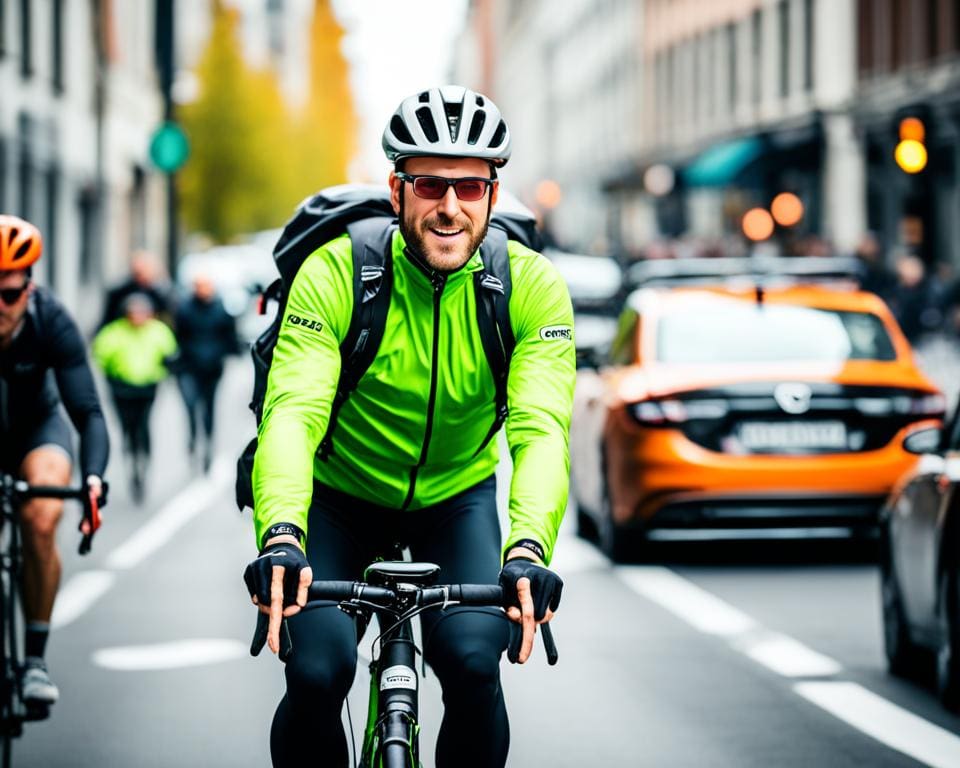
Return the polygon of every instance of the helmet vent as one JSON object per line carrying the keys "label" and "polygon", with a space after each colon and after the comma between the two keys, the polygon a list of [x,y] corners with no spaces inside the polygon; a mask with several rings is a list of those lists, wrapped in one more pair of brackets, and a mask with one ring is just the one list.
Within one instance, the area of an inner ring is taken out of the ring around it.
{"label": "helmet vent", "polygon": [[463,108],[461,103],[446,103],[444,107],[450,135],[452,141],[456,142],[458,137]]}
{"label": "helmet vent", "polygon": [[19,233],[19,229],[14,227],[10,229],[8,240],[9,244],[12,244],[14,240],[18,237]]}
{"label": "helmet vent", "polygon": [[14,261],[20,260],[27,254],[30,249],[32,245],[32,240],[28,239],[18,248],[16,252],[14,257]]}
{"label": "helmet vent", "polygon": [[496,147],[500,145],[505,138],[507,130],[505,123],[501,120],[496,130],[489,143],[490,147]]}
{"label": "helmet vent", "polygon": [[405,144],[415,144],[414,140],[403,120],[399,115],[394,115],[392,119],[391,119],[390,130],[399,141]]}
{"label": "helmet vent", "polygon": [[421,107],[415,113],[419,123],[428,141],[435,144],[440,139],[435,125],[432,118],[432,113],[428,107]]}
{"label": "helmet vent", "polygon": [[485,113],[481,111],[476,111],[472,119],[467,139],[467,143],[475,146],[486,121]]}
{"label": "helmet vent", "polygon": [[420,103],[429,103],[429,91],[424,91],[419,94],[418,101]]}
{"label": "helmet vent", "polygon": [[484,105],[484,99],[481,95],[477,95],[476,100],[476,104],[477,106],[482,108]]}

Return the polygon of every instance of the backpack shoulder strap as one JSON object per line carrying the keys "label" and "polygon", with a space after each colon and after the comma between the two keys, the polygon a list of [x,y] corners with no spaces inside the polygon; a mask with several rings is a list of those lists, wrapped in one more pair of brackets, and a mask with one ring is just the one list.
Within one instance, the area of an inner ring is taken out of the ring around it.
{"label": "backpack shoulder strap", "polygon": [[389,253],[395,228],[391,219],[384,217],[374,217],[353,222],[346,227],[351,240],[353,260],[353,286],[354,298],[350,327],[340,347],[341,367],[337,389],[331,409],[327,430],[318,450],[319,457],[325,460],[332,450],[332,436],[341,407],[358,384],[375,358],[384,334],[392,285],[392,259]]}
{"label": "backpack shoulder strap", "polygon": [[485,269],[474,273],[478,328],[484,350],[495,383],[495,415],[494,422],[476,453],[481,452],[503,425],[508,415],[507,390],[510,360],[515,346],[515,339],[510,322],[509,303],[512,286],[506,234],[498,228],[490,227],[480,249],[480,255]]}

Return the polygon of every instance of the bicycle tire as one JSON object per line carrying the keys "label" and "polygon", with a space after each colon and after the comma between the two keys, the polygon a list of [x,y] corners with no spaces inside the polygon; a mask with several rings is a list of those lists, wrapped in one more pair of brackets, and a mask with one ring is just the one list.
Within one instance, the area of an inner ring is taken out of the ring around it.
{"label": "bicycle tire", "polygon": [[12,760],[12,748],[16,730],[15,705],[17,678],[18,671],[11,653],[13,649],[11,633],[16,629],[10,615],[16,606],[11,598],[12,594],[11,574],[5,567],[0,573],[0,674],[2,678],[0,682],[0,763],[3,768],[11,768]]}

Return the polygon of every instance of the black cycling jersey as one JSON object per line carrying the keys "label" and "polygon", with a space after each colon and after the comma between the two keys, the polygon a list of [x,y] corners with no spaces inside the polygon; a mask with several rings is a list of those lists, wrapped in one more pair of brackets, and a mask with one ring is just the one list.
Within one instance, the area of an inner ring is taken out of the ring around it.
{"label": "black cycling jersey", "polygon": [[31,433],[36,426],[56,410],[61,400],[80,436],[80,463],[83,475],[103,475],[108,460],[109,440],[105,422],[87,358],[84,341],[77,326],[61,303],[45,288],[37,286],[30,297],[24,321],[10,345],[0,351],[0,432],[15,443]]}

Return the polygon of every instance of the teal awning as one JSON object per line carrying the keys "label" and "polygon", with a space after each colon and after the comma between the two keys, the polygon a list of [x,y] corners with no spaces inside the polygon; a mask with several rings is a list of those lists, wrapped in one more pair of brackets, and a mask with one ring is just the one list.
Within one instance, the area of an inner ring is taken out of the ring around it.
{"label": "teal awning", "polygon": [[749,137],[712,146],[700,154],[682,173],[687,186],[700,187],[724,186],[733,182],[739,173],[762,153],[764,148],[762,140],[757,137]]}

